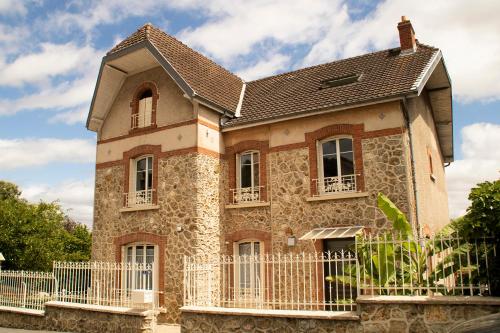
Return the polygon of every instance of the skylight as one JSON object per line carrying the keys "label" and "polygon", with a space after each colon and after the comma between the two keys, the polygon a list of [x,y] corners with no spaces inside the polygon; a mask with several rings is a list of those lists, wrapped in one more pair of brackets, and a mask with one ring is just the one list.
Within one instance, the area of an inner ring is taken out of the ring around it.
{"label": "skylight", "polygon": [[358,82],[361,75],[359,74],[350,74],[352,75],[348,75],[329,79],[321,81],[321,84],[320,89],[322,89],[334,87],[341,86],[353,83]]}

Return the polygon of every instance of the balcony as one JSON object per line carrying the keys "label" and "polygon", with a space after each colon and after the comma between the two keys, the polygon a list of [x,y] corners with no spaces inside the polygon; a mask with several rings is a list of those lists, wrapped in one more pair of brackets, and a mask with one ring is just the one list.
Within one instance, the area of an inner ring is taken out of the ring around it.
{"label": "balcony", "polygon": [[331,194],[342,193],[351,193],[357,191],[356,182],[356,175],[352,174],[353,175],[346,175],[338,177],[329,177],[318,179],[313,179],[314,189],[315,187],[315,192],[312,196],[318,196]]}
{"label": "balcony", "polygon": [[125,193],[124,194],[124,206],[122,211],[133,210],[152,209],[159,208],[153,201],[154,193],[155,190],[151,189],[152,190],[147,190]]}
{"label": "balcony", "polygon": [[264,190],[264,186],[254,186],[256,187],[251,187],[230,189],[230,193],[229,202],[226,206],[226,208],[236,208],[255,207],[268,206],[269,204],[265,199]]}
{"label": "balcony", "polygon": [[148,127],[155,125],[152,118],[152,112],[140,112],[131,115],[131,130]]}

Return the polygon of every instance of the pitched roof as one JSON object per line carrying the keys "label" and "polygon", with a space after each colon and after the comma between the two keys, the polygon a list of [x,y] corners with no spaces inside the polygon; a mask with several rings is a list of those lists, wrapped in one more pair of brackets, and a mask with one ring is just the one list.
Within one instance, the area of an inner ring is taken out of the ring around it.
{"label": "pitched roof", "polygon": [[[435,48],[419,44],[416,52],[407,54],[400,54],[399,48],[376,52],[306,68],[249,82],[247,84],[241,110],[240,117],[232,119],[225,123],[223,127],[229,127],[294,115],[316,110],[358,104],[379,99],[384,99],[404,95],[416,91],[416,84],[424,74],[434,56],[440,51]],[[324,82],[335,78],[341,79],[353,75],[359,75],[359,81],[352,83],[329,87],[325,87]]]}
{"label": "pitched roof", "polygon": [[240,78],[201,54],[195,51],[173,37],[148,23],[143,26],[130,36],[121,42],[109,51],[108,55],[116,53],[129,47],[144,41],[149,41],[161,54],[170,64],[180,76],[192,89],[196,94],[220,107],[235,113],[243,84],[243,82]]}

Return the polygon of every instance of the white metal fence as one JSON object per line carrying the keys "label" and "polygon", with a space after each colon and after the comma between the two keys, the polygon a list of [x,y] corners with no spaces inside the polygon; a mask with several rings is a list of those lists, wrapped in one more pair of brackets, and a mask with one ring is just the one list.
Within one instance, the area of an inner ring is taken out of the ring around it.
{"label": "white metal fence", "polygon": [[232,204],[239,204],[255,202],[264,202],[262,195],[264,186],[255,186],[253,187],[240,188],[230,189],[230,200]]}
{"label": "white metal fence", "polygon": [[54,277],[51,273],[23,271],[0,271],[0,305],[3,306],[42,310],[44,307],[44,303],[53,299],[56,286]]}
{"label": "white metal fence", "polygon": [[147,206],[152,206],[153,204],[154,189],[149,189],[151,190],[136,191],[134,192],[124,193],[124,207],[127,208],[135,207],[142,206],[140,207]]}
{"label": "white metal fence", "polygon": [[184,304],[188,306],[210,306],[263,309],[353,311],[357,295],[485,295],[489,293],[490,278],[489,265],[496,254],[495,246],[486,238],[466,242],[456,234],[416,240],[411,238],[386,234],[378,237],[358,237],[350,249],[330,253],[274,254],[251,256],[222,256],[215,259],[196,257],[184,257]]}
{"label": "white metal fence", "polygon": [[120,263],[114,262],[55,262],[53,272],[58,284],[56,299],[63,302],[74,303],[80,303],[119,307],[142,308],[146,309],[159,307],[159,293],[154,283],[154,270],[151,264]]}
{"label": "white metal fence", "polygon": [[402,295],[483,295],[489,293],[490,277],[489,265],[496,253],[496,246],[487,238],[466,241],[456,234],[436,236],[417,240],[399,235],[390,235],[386,234],[382,236],[361,238],[357,244],[360,290],[365,294]]}
{"label": "white metal fence", "polygon": [[208,259],[197,257],[185,257],[184,268],[184,305],[289,310],[332,310],[351,311],[355,308],[356,288],[347,281],[334,280],[330,281],[325,278],[331,275],[340,274],[349,267],[356,267],[356,258],[354,253],[349,251],[341,251],[332,253],[296,254],[284,254],[252,256],[222,256],[215,259]]}

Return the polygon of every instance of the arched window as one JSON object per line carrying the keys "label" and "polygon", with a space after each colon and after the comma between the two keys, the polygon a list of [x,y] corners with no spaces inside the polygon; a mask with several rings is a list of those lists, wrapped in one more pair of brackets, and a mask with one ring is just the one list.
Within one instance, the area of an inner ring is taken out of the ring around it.
{"label": "arched window", "polygon": [[129,193],[126,193],[126,198],[125,207],[136,207],[153,205],[153,156],[142,156],[135,159],[131,160],[132,172],[131,174],[132,186]]}
{"label": "arched window", "polygon": [[235,195],[235,202],[254,202],[260,200],[260,156],[258,151],[248,151],[237,155],[237,187]]}
{"label": "arched window", "polygon": [[151,89],[147,89],[139,96],[138,107],[138,111],[135,115],[135,118],[133,122],[135,126],[134,128],[141,128],[149,126],[152,124],[152,105],[153,97]]}
{"label": "arched window", "polygon": [[339,138],[331,138],[324,140],[318,142],[319,164],[318,162],[319,170],[318,189],[320,193],[352,192],[356,191],[356,177],[354,173],[354,163],[353,140],[349,137],[343,137]]}

